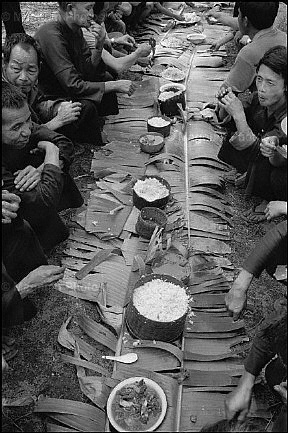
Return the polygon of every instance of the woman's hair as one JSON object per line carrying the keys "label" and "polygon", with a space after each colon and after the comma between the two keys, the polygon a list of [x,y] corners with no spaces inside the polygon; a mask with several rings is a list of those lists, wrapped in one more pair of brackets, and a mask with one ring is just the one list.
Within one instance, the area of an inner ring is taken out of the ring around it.
{"label": "woman's hair", "polygon": [[200,432],[229,432],[259,432],[263,431],[267,425],[267,421],[265,419],[256,417],[251,417],[253,418],[248,418],[242,422],[233,419],[229,421],[225,419],[217,422],[214,424],[207,425],[202,428]]}
{"label": "woman's hair", "polygon": [[2,81],[2,110],[5,109],[20,109],[24,107],[25,103],[27,103],[25,95],[16,87],[13,85],[9,83]]}
{"label": "woman's hair", "polygon": [[284,79],[285,85],[285,89],[287,85],[287,48],[283,46],[278,45],[268,50],[261,59],[256,69],[257,73],[261,65],[264,65],[270,68],[274,72],[279,75]]}
{"label": "woman's hair", "polygon": [[12,34],[6,38],[3,49],[3,59],[5,64],[9,63],[10,58],[12,49],[17,45],[20,45],[23,49],[28,51],[31,47],[34,48],[37,54],[37,62],[39,67],[40,65],[42,56],[40,47],[36,40],[32,37],[25,33],[14,33]]}

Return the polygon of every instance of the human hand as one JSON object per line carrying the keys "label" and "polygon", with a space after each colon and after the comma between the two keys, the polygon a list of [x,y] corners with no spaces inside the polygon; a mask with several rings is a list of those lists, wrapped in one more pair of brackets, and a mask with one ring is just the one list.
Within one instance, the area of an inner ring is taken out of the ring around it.
{"label": "human hand", "polygon": [[35,188],[40,181],[41,179],[41,171],[40,171],[36,168],[30,165],[28,165],[28,166],[21,170],[16,171],[13,176],[16,176],[14,180],[15,188],[22,192],[26,191],[30,191]]}
{"label": "human hand", "polygon": [[210,49],[212,50],[210,51],[217,51],[223,44],[221,43],[221,39],[214,41],[211,45]]}
{"label": "human hand", "polygon": [[220,90],[220,91],[217,96],[219,101],[219,106],[224,109],[229,114],[233,117],[235,117],[240,114],[238,113],[243,113],[244,109],[242,104],[238,97],[233,93],[231,88],[228,87],[225,91]]}
{"label": "human hand", "polygon": [[79,118],[81,111],[82,105],[80,102],[64,101],[65,102],[61,102],[59,106],[58,111],[56,118],[61,124],[61,126],[63,126],[71,123],[75,121]]}
{"label": "human hand", "polygon": [[139,57],[146,57],[151,54],[152,48],[149,44],[145,43],[143,43],[139,45],[136,51]]}
{"label": "human hand", "polygon": [[17,212],[19,208],[19,205],[21,201],[20,197],[15,194],[11,193],[10,193],[6,190],[2,190],[2,223],[5,224],[11,223],[12,219],[15,219],[17,216]]}
{"label": "human hand", "polygon": [[104,23],[99,24],[94,21],[92,21],[92,23],[88,30],[92,33],[95,38],[95,48],[97,48],[99,46],[103,47],[106,37],[106,31]]}
{"label": "human hand", "polygon": [[131,48],[132,48],[137,45],[135,39],[131,36],[127,34],[123,35],[116,38],[115,37],[115,42],[118,44],[126,45],[127,46]]}
{"label": "human hand", "polygon": [[9,366],[5,359],[3,355],[3,352],[2,354],[2,373],[6,372],[9,368]]}
{"label": "human hand", "polygon": [[135,87],[134,83],[130,80],[119,80],[115,83],[117,83],[117,92],[122,93],[128,94],[130,96],[132,95],[135,89]]}
{"label": "human hand", "polygon": [[238,320],[241,313],[245,308],[247,300],[246,299],[246,293],[254,276],[247,271],[243,269],[235,280],[231,288],[225,297],[225,303],[227,308],[229,312],[233,317],[234,321]]}
{"label": "human hand", "polygon": [[59,153],[59,149],[54,143],[47,141],[39,141],[37,146],[38,146],[39,149],[44,151],[46,152],[50,151],[57,152]]}
{"label": "human hand", "polygon": [[65,267],[61,267],[53,265],[42,265],[32,271],[17,284],[16,287],[22,299],[35,291],[35,289],[39,288],[57,281],[63,277],[64,273]]}
{"label": "human hand", "polygon": [[239,382],[239,383],[236,389],[230,393],[224,403],[225,407],[226,418],[229,420],[236,418],[240,421],[244,421],[249,411],[251,403],[252,395],[252,391],[255,380],[255,376],[245,371]]}
{"label": "human hand", "polygon": [[279,385],[275,385],[274,388],[280,395],[283,401],[283,403],[287,405],[287,381],[283,382],[282,381]]}
{"label": "human hand", "polygon": [[285,201],[270,201],[267,206],[264,212],[267,220],[268,221],[281,215],[287,215],[287,202]]}
{"label": "human hand", "polygon": [[263,156],[268,158],[272,157],[275,153],[276,151],[276,147],[279,142],[278,137],[274,136],[267,136],[269,137],[265,137],[261,140],[260,147],[260,151]]}

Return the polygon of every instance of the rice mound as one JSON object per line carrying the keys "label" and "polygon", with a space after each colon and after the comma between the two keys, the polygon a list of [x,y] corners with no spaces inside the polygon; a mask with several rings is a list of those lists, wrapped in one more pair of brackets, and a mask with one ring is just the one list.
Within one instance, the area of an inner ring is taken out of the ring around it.
{"label": "rice mound", "polygon": [[133,295],[133,304],[140,314],[148,319],[159,322],[169,322],[177,320],[187,313],[189,305],[189,298],[184,288],[178,285],[159,279],[154,279],[135,289]]}
{"label": "rice mound", "polygon": [[166,186],[161,183],[158,179],[154,178],[148,178],[144,180],[139,180],[135,183],[134,188],[135,193],[140,197],[144,199],[149,202],[152,202],[168,196],[169,195],[169,191]]}

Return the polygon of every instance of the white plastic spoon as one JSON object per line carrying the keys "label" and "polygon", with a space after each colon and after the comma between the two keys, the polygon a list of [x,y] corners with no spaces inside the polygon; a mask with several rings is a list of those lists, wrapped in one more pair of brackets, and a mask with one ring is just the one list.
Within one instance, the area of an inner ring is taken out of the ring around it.
{"label": "white plastic spoon", "polygon": [[112,360],[119,362],[128,364],[133,363],[137,361],[138,357],[137,353],[128,353],[123,355],[117,356],[112,356],[106,355],[108,356],[102,356],[103,359],[107,359]]}

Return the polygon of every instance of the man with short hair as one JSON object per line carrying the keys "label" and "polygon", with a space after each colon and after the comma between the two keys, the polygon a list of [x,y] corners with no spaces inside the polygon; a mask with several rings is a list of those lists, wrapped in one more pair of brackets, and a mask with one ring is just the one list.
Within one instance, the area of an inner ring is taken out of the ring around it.
{"label": "man with short hair", "polygon": [[85,116],[81,115],[81,105],[78,101],[73,103],[63,99],[55,100],[47,100],[43,94],[39,91],[38,84],[38,78],[41,65],[41,52],[39,46],[34,38],[24,33],[16,33],[6,38],[3,50],[3,56],[2,79],[7,82],[16,86],[26,95],[29,106],[32,113],[32,120],[39,124],[43,124],[52,130],[57,130],[76,142],[81,142],[81,132],[77,134],[82,128],[83,119],[85,124]]}
{"label": "man with short hair", "polygon": [[14,86],[2,81],[2,170],[3,188],[8,191],[19,195],[21,199],[19,214],[22,218],[28,221],[36,234],[44,251],[49,252],[53,247],[67,238],[69,232],[56,211],[72,207],[80,207],[83,203],[83,199],[68,171],[74,146],[69,139],[46,128],[32,123],[30,111],[25,96]]}
{"label": "man with short hair", "polygon": [[118,106],[116,92],[130,94],[134,91],[131,80],[122,80],[114,81],[107,79],[101,73],[105,67],[101,57],[106,33],[101,25],[95,25],[93,29],[95,33],[95,50],[91,52],[85,41],[81,28],[90,28],[94,16],[93,7],[95,2],[59,2],[59,16],[57,21],[53,21],[43,24],[35,34],[35,39],[39,42],[43,55],[43,63],[39,77],[39,87],[49,99],[69,98],[75,102],[81,102],[82,110],[88,110],[90,121],[86,123],[84,130],[88,142],[98,146],[103,145],[101,134],[101,125],[100,116],[105,116],[111,114],[118,114]]}
{"label": "man with short hair", "polygon": [[240,93],[246,91],[252,85],[256,75],[256,67],[260,60],[268,49],[272,48],[279,45],[287,47],[287,35],[283,32],[274,28],[273,24],[278,12],[279,2],[239,2],[239,8],[238,23],[241,34],[250,36],[251,42],[240,50],[230,71],[221,88],[221,89],[231,87],[233,92]]}

